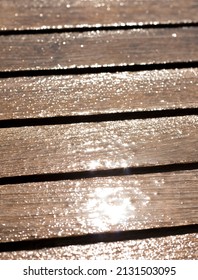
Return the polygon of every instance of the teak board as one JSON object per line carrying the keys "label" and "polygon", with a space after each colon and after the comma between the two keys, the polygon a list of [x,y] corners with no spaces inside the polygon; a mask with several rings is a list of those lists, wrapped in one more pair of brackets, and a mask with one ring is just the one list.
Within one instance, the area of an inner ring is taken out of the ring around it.
{"label": "teak board", "polygon": [[198,68],[191,68],[189,69],[174,69],[133,72],[105,73],[77,75],[65,75],[9,78],[0,79],[0,89],[1,93],[0,104],[1,109],[0,114],[0,120],[6,120],[36,118],[71,116],[93,115],[129,112],[154,111],[194,108],[198,108],[198,99],[197,95],[198,89]]}
{"label": "teak board", "polygon": [[97,122],[42,126],[7,128],[0,129],[0,164],[1,168],[0,173],[0,177],[16,176],[48,173],[75,172],[93,170],[103,170],[119,168],[162,165],[196,162],[198,157],[198,116],[192,114],[192,116],[157,118],[119,121]]}
{"label": "teak board", "polygon": [[96,178],[76,180],[69,180],[53,182],[27,183],[21,184],[0,186],[1,195],[0,216],[0,242],[18,241],[28,239],[36,239],[87,234],[94,233],[157,228],[195,224],[198,219],[198,191],[197,187],[198,183],[198,170],[184,171],[150,174]]}
{"label": "teak board", "polygon": [[173,63],[194,62],[198,62],[198,34],[196,26],[195,27],[179,28],[140,29],[104,31],[94,31],[78,33],[75,32],[71,33],[33,34],[12,36],[0,36],[1,53],[0,66],[0,71],[18,71],[37,70],[64,69],[108,67],[132,65],[159,64]]}

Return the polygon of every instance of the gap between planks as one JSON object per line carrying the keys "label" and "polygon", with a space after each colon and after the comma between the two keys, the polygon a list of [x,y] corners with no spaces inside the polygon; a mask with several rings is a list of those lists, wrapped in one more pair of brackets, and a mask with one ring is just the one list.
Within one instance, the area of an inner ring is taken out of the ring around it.
{"label": "gap between planks", "polygon": [[72,246],[42,249],[42,250],[10,252],[0,253],[0,259],[3,260],[55,260],[102,260],[132,260],[130,259],[144,260],[197,260],[198,256],[197,245],[198,234],[194,233],[183,235],[171,236],[160,238],[154,238],[142,240],[134,240],[121,242],[103,243],[81,246]]}

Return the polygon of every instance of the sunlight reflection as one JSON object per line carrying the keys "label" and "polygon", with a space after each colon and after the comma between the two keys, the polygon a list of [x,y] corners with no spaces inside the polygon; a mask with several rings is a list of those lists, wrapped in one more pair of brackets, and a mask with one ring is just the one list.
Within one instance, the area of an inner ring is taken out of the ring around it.
{"label": "sunlight reflection", "polygon": [[122,168],[126,168],[131,165],[131,159],[130,161],[128,160],[124,160],[124,159],[120,161],[110,160],[106,160],[106,159],[104,160],[91,160],[88,165],[88,169],[91,170],[96,170],[101,167],[105,167],[105,169],[109,169]]}
{"label": "sunlight reflection", "polygon": [[97,168],[99,165],[99,161],[97,160],[92,160],[89,165],[89,169],[92,170],[98,169]]}
{"label": "sunlight reflection", "polygon": [[124,181],[118,177],[119,178],[112,178],[106,179],[106,182],[98,185],[97,187],[93,188],[88,192],[88,196],[84,206],[85,213],[89,213],[86,219],[86,224],[97,231],[121,230],[127,228],[132,228],[134,223],[140,222],[146,219],[143,208],[147,207],[150,201],[150,197],[145,192],[141,182],[138,180],[129,180],[126,185],[126,178]]}
{"label": "sunlight reflection", "polygon": [[108,230],[109,226],[127,222],[129,215],[131,218],[133,214],[134,216],[135,207],[132,203],[130,198],[126,197],[123,197],[123,193],[124,189],[121,187],[114,188],[96,188],[95,191],[87,202],[87,209],[90,213],[89,217],[91,220],[91,224],[98,229],[103,230]]}

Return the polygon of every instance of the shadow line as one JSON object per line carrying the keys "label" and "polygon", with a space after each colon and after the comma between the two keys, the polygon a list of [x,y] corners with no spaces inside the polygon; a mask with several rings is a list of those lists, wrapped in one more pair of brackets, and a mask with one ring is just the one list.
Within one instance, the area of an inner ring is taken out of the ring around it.
{"label": "shadow line", "polygon": [[77,172],[57,173],[44,174],[26,175],[22,176],[4,177],[0,178],[0,185],[5,185],[29,183],[42,182],[46,182],[64,180],[76,180],[90,178],[100,177],[123,176],[135,175],[146,174],[153,174],[165,172],[185,171],[194,170],[198,169],[198,161],[193,163],[185,163],[173,164],[153,166],[137,167],[118,168],[114,169],[102,170],[94,170]]}
{"label": "shadow line", "polygon": [[51,69],[24,70],[8,71],[0,71],[0,78],[14,78],[18,77],[39,76],[44,76],[67,75],[82,75],[86,74],[109,73],[126,72],[145,71],[149,71],[167,69],[165,70],[171,69],[175,69],[190,68],[197,67],[198,63],[198,61],[186,61],[176,62],[171,62],[158,63],[136,64],[127,65],[107,66],[99,66],[97,67],[87,66],[80,68],[77,67],[73,68]]}
{"label": "shadow line", "polygon": [[25,250],[37,250],[47,248],[51,248],[63,246],[80,245],[96,244],[101,242],[105,243],[112,242],[134,240],[138,240],[152,238],[159,238],[163,237],[181,235],[193,233],[198,233],[198,227],[197,223],[192,225],[165,227],[148,229],[140,230],[133,230],[113,232],[108,232],[96,234],[89,234],[77,236],[61,237],[51,238],[47,239],[45,238],[41,239],[27,240],[11,242],[0,243],[0,252],[18,251]]}
{"label": "shadow line", "polygon": [[63,116],[47,117],[42,118],[12,119],[0,120],[0,129],[3,128],[19,127],[28,126],[37,126],[58,125],[62,124],[83,123],[89,123],[87,122],[93,123],[115,121],[120,121],[138,119],[162,118],[167,117],[173,117],[191,115],[198,115],[198,108],[181,108],[176,109],[169,109],[150,111],[125,112],[119,113],[110,113],[90,115]]}
{"label": "shadow line", "polygon": [[109,31],[118,30],[139,29],[156,29],[163,28],[163,29],[191,27],[196,27],[198,26],[198,22],[194,21],[188,21],[190,22],[162,23],[158,22],[157,24],[156,22],[150,23],[140,23],[142,24],[136,23],[125,23],[113,25],[93,25],[85,25],[81,27],[70,27],[66,27],[58,28],[50,27],[39,29],[30,29],[6,30],[0,30],[0,36],[22,35],[26,34],[27,35],[44,34],[55,33],[65,33],[63,32],[72,33],[79,33],[95,31]]}

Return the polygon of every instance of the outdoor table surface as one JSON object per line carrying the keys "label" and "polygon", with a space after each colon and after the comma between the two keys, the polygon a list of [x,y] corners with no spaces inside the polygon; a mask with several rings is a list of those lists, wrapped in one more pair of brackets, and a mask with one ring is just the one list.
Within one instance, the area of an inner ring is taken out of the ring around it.
{"label": "outdoor table surface", "polygon": [[154,0],[148,1],[112,0],[86,0],[82,1],[72,0],[28,0],[10,1],[2,0],[0,4],[0,259],[107,259],[111,260],[130,259],[198,259],[198,56],[198,4],[196,0]]}

